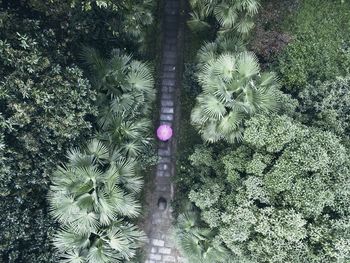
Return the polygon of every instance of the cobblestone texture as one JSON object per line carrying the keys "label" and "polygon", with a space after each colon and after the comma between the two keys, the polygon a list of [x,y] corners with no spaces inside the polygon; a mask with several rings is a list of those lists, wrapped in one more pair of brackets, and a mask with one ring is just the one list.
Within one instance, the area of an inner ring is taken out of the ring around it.
{"label": "cobblestone texture", "polygon": [[[174,176],[175,168],[174,140],[176,137],[176,133],[173,138],[166,142],[160,142],[158,150],[159,162],[156,168],[154,182],[155,186],[151,196],[152,202],[150,205],[150,214],[146,224],[146,230],[149,240],[147,250],[147,260],[143,263],[176,263],[185,262],[179,254],[174,245],[171,238],[172,214],[170,203],[173,197],[173,186],[170,178]],[[180,26],[179,21],[179,16],[180,0],[164,0],[163,37],[161,77],[161,87],[159,88],[160,106],[160,124],[167,124],[173,127],[176,113],[175,94],[177,87],[177,70],[176,66],[178,62],[178,35]],[[166,206],[158,207],[160,198],[164,198],[167,202]]]}

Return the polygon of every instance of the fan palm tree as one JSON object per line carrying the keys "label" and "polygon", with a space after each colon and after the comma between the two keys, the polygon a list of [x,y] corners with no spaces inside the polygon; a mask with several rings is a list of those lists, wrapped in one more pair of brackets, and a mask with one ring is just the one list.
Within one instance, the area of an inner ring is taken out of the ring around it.
{"label": "fan palm tree", "polygon": [[140,242],[144,240],[144,234],[134,225],[127,220],[136,217],[140,214],[140,206],[135,195],[140,192],[142,185],[141,179],[135,175],[135,163],[133,159],[125,159],[118,153],[110,151],[108,147],[101,142],[95,139],[88,144],[83,151],[76,149],[70,150],[68,154],[69,163],[61,167],[54,173],[48,198],[50,203],[50,209],[52,216],[60,223],[61,228],[54,237],[54,244],[58,251],[63,263],[97,263],[120,262],[133,258]]}
{"label": "fan palm tree", "polygon": [[119,50],[113,50],[110,59],[106,60],[101,57],[95,49],[85,47],[83,50],[82,56],[91,73],[91,81],[93,85],[99,93],[97,102],[99,107],[98,123],[100,127],[97,138],[109,143],[112,147],[117,148],[129,157],[135,157],[144,151],[151,142],[150,129],[151,131],[151,123],[147,118],[150,112],[151,107],[155,97],[154,81],[148,65],[135,60],[130,56],[122,54]]}
{"label": "fan palm tree", "polygon": [[219,24],[220,28],[219,33],[223,33],[225,34],[230,33],[237,32],[241,34],[246,34],[252,29],[254,25],[253,20],[254,15],[258,12],[259,4],[259,0],[191,0],[190,3],[193,11],[191,15],[191,18],[188,22],[189,27],[194,30],[199,31],[209,27],[209,23],[206,21],[208,17],[214,17]]}
{"label": "fan palm tree", "polygon": [[229,36],[219,35],[215,40],[214,42],[210,42],[204,43],[198,52],[197,57],[200,68],[206,66],[204,65],[214,60],[221,54],[227,52],[235,54],[238,53],[246,51],[245,45],[242,39],[242,38],[235,36]]}
{"label": "fan palm tree", "polygon": [[237,54],[229,53],[225,53],[208,60],[202,67],[198,74],[198,80],[204,91],[197,98],[197,102],[191,113],[191,120],[193,125],[198,128],[204,140],[208,142],[215,142],[223,139],[230,143],[241,140],[244,124],[244,120],[255,114],[266,113],[276,111],[278,107],[278,100],[275,92],[278,85],[274,73],[266,73],[260,74],[260,68],[256,58],[252,53],[242,52]]}
{"label": "fan palm tree", "polygon": [[189,263],[226,263],[230,262],[232,256],[228,250],[224,247],[222,243],[218,238],[216,234],[215,230],[200,226],[200,222],[198,214],[194,211],[189,211],[178,216],[177,222],[174,228],[174,238],[178,248],[183,256],[186,258]]}

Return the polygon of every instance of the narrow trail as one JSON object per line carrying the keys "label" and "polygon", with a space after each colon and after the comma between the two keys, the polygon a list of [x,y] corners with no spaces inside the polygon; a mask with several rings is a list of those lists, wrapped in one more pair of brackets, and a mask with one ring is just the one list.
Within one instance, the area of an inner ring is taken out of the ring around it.
{"label": "narrow trail", "polygon": [[179,111],[177,105],[178,100],[181,74],[182,53],[182,39],[183,29],[180,13],[181,4],[180,0],[164,0],[163,19],[162,27],[163,36],[160,75],[160,86],[158,92],[160,107],[159,124],[167,124],[171,126],[175,132],[174,136],[167,142],[160,142],[158,146],[158,151],[159,161],[156,167],[153,181],[154,186],[149,195],[149,215],[145,223],[145,230],[148,237],[147,256],[145,263],[171,263],[184,262],[175,247],[171,239],[172,211],[170,204],[173,197],[174,189],[171,179],[175,174],[175,164],[177,117]]}

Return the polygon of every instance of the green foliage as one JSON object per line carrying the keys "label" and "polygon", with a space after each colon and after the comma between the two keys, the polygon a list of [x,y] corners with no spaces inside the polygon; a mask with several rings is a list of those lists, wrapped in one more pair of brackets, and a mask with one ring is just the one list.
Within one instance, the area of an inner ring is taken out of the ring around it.
{"label": "green foliage", "polygon": [[224,152],[219,152],[214,149],[199,148],[191,157],[194,168],[190,176],[200,178],[188,197],[202,210],[201,217],[212,229],[218,229],[220,237],[235,256],[238,262],[347,262],[350,258],[350,251],[348,246],[350,239],[348,224],[350,217],[350,211],[348,206],[350,195],[350,166],[348,153],[338,138],[332,133],[304,126],[288,117],[273,115],[269,117],[259,115],[248,121],[244,134],[244,143],[235,149],[228,149]]}
{"label": "green foliage", "polygon": [[[48,1],[38,0],[29,0],[29,5],[36,11],[38,11],[57,20],[61,20],[63,15],[68,20],[69,28],[65,29],[68,31],[72,30],[80,35],[80,39],[76,38],[78,42],[85,38],[84,34],[88,34],[90,39],[99,35],[98,39],[105,38],[118,38],[118,42],[123,41],[127,41],[130,45],[133,42],[142,45],[145,40],[147,29],[153,22],[153,14],[155,7],[155,1],[151,0],[97,0],[52,0]],[[62,23],[63,26],[68,23]]]}
{"label": "green foliage", "polygon": [[94,139],[87,146],[85,150],[72,149],[68,154],[69,161],[64,167],[60,167],[53,175],[51,190],[49,194],[52,215],[61,225],[61,229],[55,234],[54,243],[63,262],[89,262],[93,263],[106,262],[123,262],[134,257],[140,240],[144,240],[144,234],[134,225],[124,219],[137,217],[140,212],[140,206],[137,201],[136,194],[140,192],[143,180],[135,175],[135,160],[122,158],[115,152],[110,152],[108,146]]}
{"label": "green foliage", "polygon": [[213,17],[220,26],[219,33],[226,34],[231,34],[235,32],[242,34],[246,34],[254,27],[253,18],[258,11],[259,5],[259,0],[238,0],[234,1],[224,0],[191,0],[190,4],[192,8],[191,19],[187,22],[190,28],[197,31],[202,31],[210,28],[209,20]]}
{"label": "green foliage", "polygon": [[[0,50],[0,106],[2,114],[0,127],[3,140],[2,155],[5,159],[0,177],[0,193],[2,200],[0,207],[3,212],[0,216],[1,227],[0,236],[0,253],[4,262],[54,262],[53,254],[49,247],[49,236],[52,231],[52,224],[47,213],[45,197],[48,186],[49,176],[58,162],[64,158],[64,154],[69,145],[77,143],[86,135],[90,135],[91,125],[88,118],[97,112],[93,104],[97,94],[91,89],[88,80],[83,77],[82,71],[72,64],[67,66],[56,63],[54,59],[46,53],[55,38],[53,32],[46,31],[40,32],[36,22],[24,20],[22,25],[24,30],[32,30],[30,35],[12,32],[13,28],[7,28],[11,17],[1,12],[4,23],[1,31]],[[20,27],[21,23],[14,26]],[[54,57],[56,52],[51,52]]]}
{"label": "green foliage", "polygon": [[[150,148],[152,140],[151,133],[151,122],[148,118],[150,114],[150,110],[155,97],[154,82],[151,72],[148,65],[132,59],[131,56],[124,55],[118,50],[113,50],[110,59],[106,60],[101,58],[96,50],[86,47],[83,51],[82,56],[91,72],[91,80],[94,86],[98,91],[98,98],[97,102],[99,110],[98,122],[100,129],[97,135],[99,139],[107,142],[110,146],[118,149],[120,153],[132,157],[137,157],[142,153],[146,153]],[[146,162],[146,156],[143,156],[144,162]]]}
{"label": "green foliage", "polygon": [[350,64],[349,42],[350,38],[348,33],[348,29],[350,25],[350,2],[339,3],[341,1],[313,0],[306,0],[301,3],[300,10],[286,21],[285,29],[292,34],[293,40],[287,47],[282,55],[278,59],[277,67],[281,76],[282,84],[288,89],[294,91],[302,90],[307,83],[319,80],[323,81],[335,79],[338,76],[343,76],[349,72]]}
{"label": "green foliage", "polygon": [[230,143],[241,140],[244,125],[244,121],[254,114],[266,113],[276,111],[278,106],[278,96],[276,95],[278,85],[274,73],[266,73],[260,74],[260,68],[256,57],[251,53],[246,52],[236,53],[224,53],[217,56],[215,48],[216,44],[213,44],[211,49],[210,45],[206,45],[200,53],[200,62],[202,66],[198,73],[199,82],[203,88],[203,92],[197,97],[197,103],[193,109],[191,116],[191,121],[199,130],[204,140],[208,142],[216,142],[223,139]]}
{"label": "green foliage", "polygon": [[350,77],[343,78],[338,78],[334,81],[320,82],[319,81],[312,85],[311,84],[307,85],[303,91],[299,94],[300,102],[300,109],[303,114],[304,112],[304,121],[313,125],[333,132],[344,139],[347,146],[350,146],[350,114],[349,110],[350,106]]}
{"label": "green foliage", "polygon": [[73,149],[68,153],[69,163],[60,169],[53,175],[51,191],[49,197],[53,216],[61,225],[61,229],[55,236],[54,243],[60,256],[61,262],[87,262],[91,263],[106,262],[124,262],[135,258],[136,250],[144,239],[144,235],[135,226],[130,223],[130,218],[136,218],[140,212],[140,206],[137,201],[137,194],[141,191],[142,183],[139,177],[135,173],[136,161],[148,157],[146,153],[151,145],[149,135],[151,123],[147,118],[150,112],[151,104],[155,96],[153,77],[147,65],[135,60],[130,56],[121,54],[119,50],[113,50],[110,59],[105,60],[93,48],[84,48],[82,54],[84,60],[91,73],[91,80],[98,93],[97,105],[99,111],[98,120],[97,139],[92,140],[83,151]]}
{"label": "green foliage", "polygon": [[177,246],[180,250],[182,255],[191,263],[225,263],[229,262],[231,256],[229,251],[223,246],[222,240],[216,236],[216,232],[202,225],[202,223],[197,212],[193,210],[190,210],[185,213],[179,215],[173,233]]}

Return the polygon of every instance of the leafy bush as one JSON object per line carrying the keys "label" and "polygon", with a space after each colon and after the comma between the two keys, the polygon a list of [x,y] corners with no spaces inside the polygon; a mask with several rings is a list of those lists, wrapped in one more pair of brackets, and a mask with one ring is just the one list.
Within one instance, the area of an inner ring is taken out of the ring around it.
{"label": "leafy bush", "polygon": [[286,29],[292,35],[293,40],[278,59],[277,68],[281,76],[282,83],[286,89],[297,91],[303,89],[306,84],[318,80],[324,81],[333,79],[337,76],[343,76],[349,72],[350,66],[350,37],[347,30],[350,26],[350,3],[346,0],[343,4],[339,1],[315,0],[306,0],[301,3],[300,10],[286,22]]}
{"label": "leafy bush", "polygon": [[309,84],[299,95],[300,101],[300,111],[305,114],[304,119],[305,122],[333,132],[344,139],[347,145],[350,146],[350,81],[350,77],[343,78],[337,78],[336,80],[323,82],[317,81],[314,85]]}
{"label": "leafy bush", "polygon": [[347,151],[334,134],[317,129],[304,126],[285,116],[273,115],[269,117],[259,116],[253,117],[248,123],[244,135],[244,143],[237,148],[218,153],[215,149],[206,147],[198,148],[191,158],[194,170],[189,176],[199,178],[200,182],[194,185],[189,197],[202,211],[201,218],[213,229],[217,229],[221,238],[233,253],[237,262],[345,262],[350,259],[348,222],[350,218],[349,202],[350,198],[350,165]]}
{"label": "leafy bush", "polygon": [[56,63],[46,53],[50,41],[46,34],[38,32],[37,22],[24,20],[23,28],[30,28],[36,37],[31,37],[22,33],[11,32],[10,28],[2,27],[1,31],[7,38],[0,40],[0,73],[2,80],[0,84],[0,107],[2,114],[0,129],[3,131],[4,145],[2,153],[5,158],[4,168],[0,177],[0,191],[2,198],[0,219],[1,225],[0,240],[0,253],[4,262],[55,262],[51,251],[48,237],[52,229],[52,223],[47,213],[45,197],[48,188],[49,176],[59,162],[65,158],[65,152],[70,145],[75,144],[90,133],[91,124],[88,120],[89,115],[96,113],[96,109],[93,105],[96,95],[90,86],[88,80],[83,77],[82,71],[73,65],[65,66]]}

